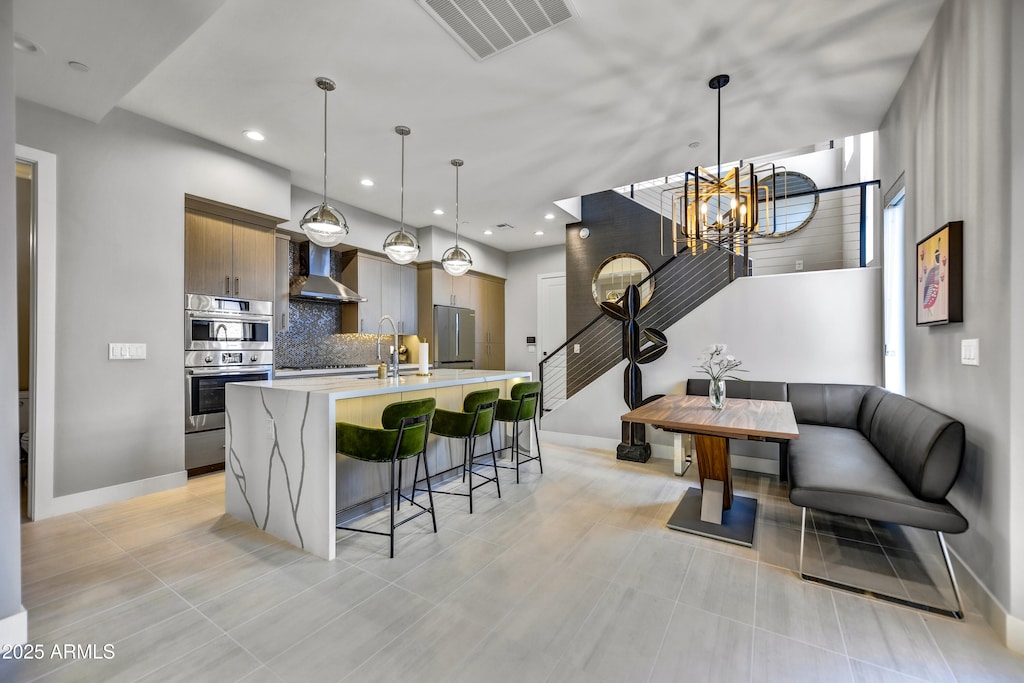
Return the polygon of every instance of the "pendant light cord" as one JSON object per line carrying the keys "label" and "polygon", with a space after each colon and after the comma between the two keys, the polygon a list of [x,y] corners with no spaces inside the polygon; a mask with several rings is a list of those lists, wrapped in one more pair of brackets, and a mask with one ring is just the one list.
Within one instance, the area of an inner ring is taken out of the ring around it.
{"label": "pendant light cord", "polygon": [[404,177],[405,157],[405,153],[404,149],[405,145],[405,134],[400,134],[401,140],[401,164],[400,197],[400,229],[404,235]]}
{"label": "pendant light cord", "polygon": [[456,173],[456,213],[455,238],[456,236],[455,245],[458,249],[459,241],[458,243],[459,233],[459,165],[455,165]]}
{"label": "pendant light cord", "polygon": [[327,136],[328,132],[327,117],[327,102],[328,90],[324,87],[324,150],[323,173],[324,178],[323,183],[323,204],[326,205],[327,201],[327,173],[328,151]]}

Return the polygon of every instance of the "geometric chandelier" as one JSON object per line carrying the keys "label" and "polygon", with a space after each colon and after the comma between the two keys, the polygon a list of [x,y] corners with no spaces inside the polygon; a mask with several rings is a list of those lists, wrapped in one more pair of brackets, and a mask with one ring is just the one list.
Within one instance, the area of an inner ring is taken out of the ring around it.
{"label": "geometric chandelier", "polygon": [[772,224],[775,199],[774,183],[758,184],[758,176],[752,163],[737,165],[722,175],[721,154],[721,89],[730,82],[729,75],[721,74],[709,80],[709,88],[718,91],[718,165],[716,174],[700,166],[685,173],[683,184],[670,190],[672,203],[672,233],[673,253],[677,254],[681,243],[694,254],[700,244],[704,250],[713,244],[740,254],[753,236],[767,233],[767,226]]}

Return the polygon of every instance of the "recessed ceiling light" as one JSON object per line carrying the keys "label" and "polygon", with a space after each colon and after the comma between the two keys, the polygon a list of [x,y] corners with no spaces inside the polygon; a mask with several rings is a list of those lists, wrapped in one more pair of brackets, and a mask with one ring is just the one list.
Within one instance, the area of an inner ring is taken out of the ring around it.
{"label": "recessed ceiling light", "polygon": [[489,229],[485,230],[484,229],[484,235],[491,235],[493,234],[493,230]]}
{"label": "recessed ceiling light", "polygon": [[437,208],[433,210],[433,214],[436,215],[444,215],[444,211],[441,208]]}
{"label": "recessed ceiling light", "polygon": [[363,186],[371,187],[375,185],[373,180],[368,178],[365,178],[360,181]]}
{"label": "recessed ceiling light", "polygon": [[536,236],[540,236],[544,235],[544,232],[542,230],[538,230],[534,232],[535,237]]}
{"label": "recessed ceiling light", "polygon": [[262,141],[266,138],[262,133],[256,130],[243,130],[243,135],[249,139],[255,141]]}
{"label": "recessed ceiling light", "polygon": [[67,62],[67,66],[71,69],[82,73],[86,73],[90,70],[89,66],[81,62],[72,60]]}
{"label": "recessed ceiling light", "polygon": [[556,216],[552,213],[547,213],[544,217],[545,219],[550,220],[554,219],[555,217]]}
{"label": "recessed ceiling light", "polygon": [[45,53],[38,45],[28,38],[20,34],[14,33],[13,45],[15,49],[23,53],[32,54]]}

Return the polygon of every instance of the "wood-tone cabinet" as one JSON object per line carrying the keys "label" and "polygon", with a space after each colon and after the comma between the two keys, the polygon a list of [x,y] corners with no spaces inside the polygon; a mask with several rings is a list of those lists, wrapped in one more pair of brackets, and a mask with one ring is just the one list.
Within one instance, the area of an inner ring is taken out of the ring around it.
{"label": "wood-tone cabinet", "polygon": [[285,234],[277,234],[275,241],[275,287],[274,310],[274,331],[279,332],[288,330],[290,322],[289,317],[290,283],[290,237]]}
{"label": "wood-tone cabinet", "polygon": [[419,304],[419,335],[433,341],[433,305],[468,307],[475,310],[476,330],[475,368],[505,370],[505,313],[504,296],[505,280],[496,277],[477,273],[470,273],[453,278],[436,263],[418,264]]}
{"label": "wood-tone cabinet", "polygon": [[275,299],[275,239],[272,225],[262,225],[232,217],[187,208],[185,218],[185,291],[192,293],[270,301]]}
{"label": "wood-tone cabinet", "polygon": [[478,275],[475,279],[474,299],[476,304],[477,345],[478,349],[476,368],[505,370],[505,316],[504,281]]}
{"label": "wood-tone cabinet", "polygon": [[342,304],[342,331],[348,333],[376,333],[379,322],[383,315],[389,315],[394,319],[399,335],[417,335],[417,282],[415,267],[396,264],[386,259],[356,251],[350,251],[343,254],[342,265],[342,282],[366,298],[366,302]]}

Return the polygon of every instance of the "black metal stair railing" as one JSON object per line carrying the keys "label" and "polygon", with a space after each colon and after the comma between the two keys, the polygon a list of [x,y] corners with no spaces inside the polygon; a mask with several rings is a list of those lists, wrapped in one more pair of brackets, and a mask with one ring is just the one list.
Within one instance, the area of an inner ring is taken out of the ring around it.
{"label": "black metal stair railing", "polygon": [[[700,250],[694,255],[684,251],[665,262],[639,285],[653,280],[654,287],[651,299],[637,318],[639,325],[665,330],[719,291],[747,270],[740,257],[716,245],[709,245],[707,250]],[[543,386],[541,401],[542,414],[553,410],[623,360],[622,323],[600,313],[590,323],[541,361],[538,373]]]}

